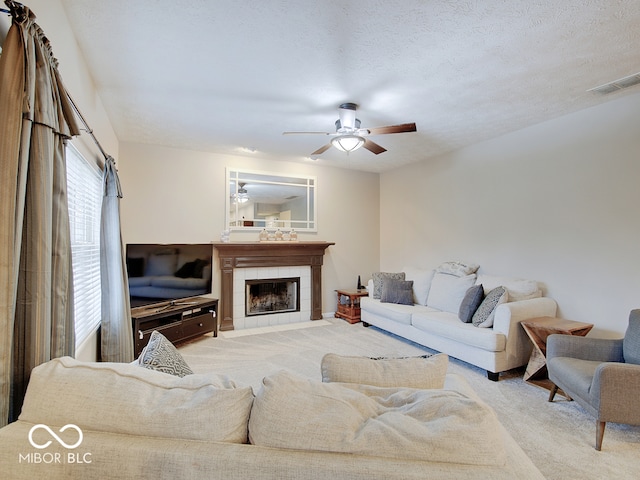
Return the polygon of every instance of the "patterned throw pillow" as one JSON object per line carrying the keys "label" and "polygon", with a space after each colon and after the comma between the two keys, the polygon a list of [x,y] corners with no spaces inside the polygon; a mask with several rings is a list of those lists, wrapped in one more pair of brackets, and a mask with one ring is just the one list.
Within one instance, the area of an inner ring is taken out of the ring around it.
{"label": "patterned throw pillow", "polygon": [[495,311],[498,305],[505,303],[508,299],[508,294],[505,287],[500,286],[495,288],[488,293],[476,311],[473,315],[472,320],[473,325],[477,327],[489,328],[493,326]]}
{"label": "patterned throw pillow", "polygon": [[459,261],[450,261],[443,263],[436,268],[436,273],[444,273],[461,277],[476,273],[479,268],[478,264]]}
{"label": "patterned throw pillow", "polygon": [[141,353],[138,359],[138,364],[142,367],[182,377],[193,374],[193,372],[175,347],[167,338],[157,331],[153,331],[147,345]]}
{"label": "patterned throw pillow", "polygon": [[380,301],[384,303],[391,303],[409,305],[413,305],[413,281],[407,281],[391,279],[384,279],[382,287],[382,291]]}
{"label": "patterned throw pillow", "polygon": [[374,286],[373,298],[380,299],[382,292],[382,285],[384,280],[388,278],[398,280],[405,280],[405,276],[404,272],[393,273],[383,272],[376,272],[372,274]]}
{"label": "patterned throw pillow", "polygon": [[465,323],[471,323],[473,316],[484,299],[484,292],[482,284],[478,285],[474,285],[468,289],[461,303],[458,316],[461,321]]}

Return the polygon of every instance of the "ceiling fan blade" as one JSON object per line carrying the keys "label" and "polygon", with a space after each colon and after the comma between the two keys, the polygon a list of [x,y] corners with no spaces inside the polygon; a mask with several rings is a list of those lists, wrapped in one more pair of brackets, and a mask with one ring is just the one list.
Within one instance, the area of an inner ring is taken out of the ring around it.
{"label": "ceiling fan blade", "polygon": [[306,134],[311,134],[326,135],[330,135],[330,133],[328,132],[308,131],[303,132],[293,131],[295,132],[286,131],[288,132],[283,132],[283,135],[287,135]]}
{"label": "ceiling fan blade", "polygon": [[365,148],[373,153],[377,155],[386,151],[386,149],[372,141],[368,139],[365,139],[363,146]]}
{"label": "ceiling fan blade", "polygon": [[407,123],[403,124],[391,126],[368,128],[370,134],[389,134],[396,133],[413,132],[417,131],[415,123]]}
{"label": "ceiling fan blade", "polygon": [[310,156],[319,155],[323,153],[329,149],[332,145],[333,144],[329,143],[318,149],[312,153],[311,152]]}

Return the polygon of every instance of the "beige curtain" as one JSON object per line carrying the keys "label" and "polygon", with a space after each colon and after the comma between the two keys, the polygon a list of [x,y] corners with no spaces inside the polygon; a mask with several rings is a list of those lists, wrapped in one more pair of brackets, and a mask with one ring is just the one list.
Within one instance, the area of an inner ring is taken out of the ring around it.
{"label": "beige curtain", "polygon": [[133,358],[133,346],[132,327],[130,315],[130,304],[125,259],[120,227],[120,207],[119,203],[122,193],[113,157],[108,156],[105,162],[103,175],[104,189],[101,217],[101,280],[102,302],[101,335],[101,360],[109,362],[131,362]]}
{"label": "beige curtain", "polygon": [[3,46],[0,62],[0,372],[0,426],[17,418],[31,370],[36,366],[53,358],[74,353],[74,331],[71,256],[66,190],[65,140],[79,133],[65,89],[60,80],[55,59],[48,41],[28,8],[10,1],[4,1],[11,10],[13,22]]}

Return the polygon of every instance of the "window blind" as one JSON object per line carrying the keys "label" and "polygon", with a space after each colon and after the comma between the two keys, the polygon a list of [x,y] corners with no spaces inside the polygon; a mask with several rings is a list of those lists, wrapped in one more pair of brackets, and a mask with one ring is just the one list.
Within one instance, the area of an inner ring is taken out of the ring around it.
{"label": "window blind", "polygon": [[69,142],[66,149],[67,169],[67,189],[70,223],[74,295],[76,348],[99,327],[101,319],[100,241],[100,224],[102,197],[102,177],[96,166],[90,164]]}

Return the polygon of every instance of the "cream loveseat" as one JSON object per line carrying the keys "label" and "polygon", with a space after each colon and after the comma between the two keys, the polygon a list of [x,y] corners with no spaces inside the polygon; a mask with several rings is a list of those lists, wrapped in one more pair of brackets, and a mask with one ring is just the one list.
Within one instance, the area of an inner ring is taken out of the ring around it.
{"label": "cream loveseat", "polygon": [[533,347],[520,323],[531,318],[556,315],[557,305],[553,299],[542,297],[542,290],[536,281],[487,275],[478,273],[479,265],[462,262],[446,262],[432,270],[423,270],[406,266],[402,272],[378,272],[368,283],[369,296],[361,299],[361,320],[365,326],[372,325],[427,347],[446,354],[486,370],[489,379],[496,381],[500,372],[526,365]]}
{"label": "cream loveseat", "polygon": [[[499,423],[491,409],[479,399],[462,377],[448,374],[441,389],[396,388],[312,380],[284,371],[264,378],[262,389],[254,394],[251,388],[238,386],[221,374],[193,374],[179,377],[129,364],[83,363],[67,357],[45,363],[33,370],[20,420],[0,429],[0,462],[3,479],[179,479],[364,479],[496,479],[543,480],[543,476]],[[323,365],[325,381],[334,376],[331,365]],[[384,431],[402,435],[390,438]],[[439,409],[434,421],[428,420]]]}

